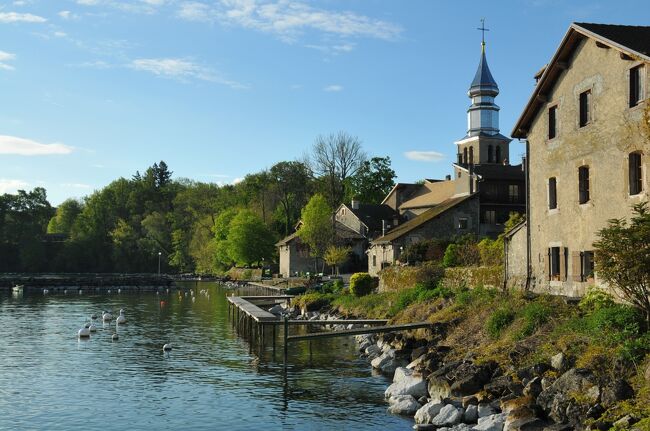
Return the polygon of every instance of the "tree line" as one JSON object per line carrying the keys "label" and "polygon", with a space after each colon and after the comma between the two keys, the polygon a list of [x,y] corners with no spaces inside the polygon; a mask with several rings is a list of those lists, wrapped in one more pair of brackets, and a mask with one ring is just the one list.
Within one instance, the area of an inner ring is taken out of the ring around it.
{"label": "tree line", "polygon": [[317,137],[309,153],[300,160],[278,162],[269,168],[246,176],[237,184],[220,185],[173,177],[173,173],[164,161],[154,164],[141,173],[137,172],[130,178],[120,178],[80,200],[68,199],[55,208],[48,203],[46,189],[40,188],[0,196],[0,272],[156,272],[160,253],[163,272],[219,274],[236,265],[247,266],[278,261],[274,243],[293,232],[303,209],[312,196],[322,194],[330,210],[354,198],[366,203],[379,203],[394,185],[395,172],[391,169],[389,157],[367,157],[358,138],[343,132]]}

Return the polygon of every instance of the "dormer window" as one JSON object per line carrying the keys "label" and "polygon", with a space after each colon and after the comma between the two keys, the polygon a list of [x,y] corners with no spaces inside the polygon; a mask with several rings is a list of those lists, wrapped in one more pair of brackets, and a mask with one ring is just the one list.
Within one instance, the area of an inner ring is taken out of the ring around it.
{"label": "dormer window", "polygon": [[590,123],[591,119],[591,90],[588,90],[580,94],[579,99],[579,126],[583,127]]}

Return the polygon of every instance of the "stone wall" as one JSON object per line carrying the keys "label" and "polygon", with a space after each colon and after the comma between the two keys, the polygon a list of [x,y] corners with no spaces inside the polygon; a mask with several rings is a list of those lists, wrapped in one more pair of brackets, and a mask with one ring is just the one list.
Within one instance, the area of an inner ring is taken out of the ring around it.
{"label": "stone wall", "polygon": [[[417,283],[429,281],[442,275],[437,264],[431,263],[425,263],[424,265],[418,266],[395,266],[387,268],[380,272],[379,277],[379,291],[382,292],[399,290],[413,288]],[[471,288],[479,286],[495,288],[502,288],[503,284],[503,266],[495,266],[493,267],[467,267],[445,268],[442,283],[446,288]]]}
{"label": "stone wall", "polygon": [[522,226],[517,228],[505,236],[504,240],[505,256],[505,272],[507,289],[523,289],[526,287],[527,267],[527,223]]}
{"label": "stone wall", "polygon": [[503,287],[503,276],[504,274],[502,266],[493,266],[489,267],[462,267],[446,268],[442,286],[449,288],[463,288],[486,287],[499,289]]}

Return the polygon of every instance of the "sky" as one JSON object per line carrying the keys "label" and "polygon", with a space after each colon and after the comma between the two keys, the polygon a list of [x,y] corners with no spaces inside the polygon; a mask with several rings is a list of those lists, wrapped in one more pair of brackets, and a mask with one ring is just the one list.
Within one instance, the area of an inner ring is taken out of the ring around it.
{"label": "sky", "polygon": [[[485,17],[488,65],[498,83],[501,133],[508,135],[534,88],[533,75],[550,59],[572,21],[650,26],[639,11],[647,9],[647,1],[521,0],[499,1],[381,0],[0,0],[0,194],[45,187],[54,206],[66,199],[86,196],[120,177],[128,178],[163,159],[176,177],[221,184],[236,183],[247,174],[263,170],[280,161],[302,159],[318,136],[343,131],[358,137],[369,156],[389,156],[400,182],[411,182],[426,178],[441,178],[450,173],[456,150],[454,143],[466,134],[467,90],[477,68],[481,47],[480,19]],[[511,160],[516,163],[525,150],[522,143],[512,141]]]}

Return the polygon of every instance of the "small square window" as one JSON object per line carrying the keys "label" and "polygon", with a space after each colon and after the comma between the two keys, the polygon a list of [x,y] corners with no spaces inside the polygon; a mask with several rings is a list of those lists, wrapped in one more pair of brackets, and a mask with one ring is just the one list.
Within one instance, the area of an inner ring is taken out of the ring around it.
{"label": "small square window", "polygon": [[468,227],[468,219],[466,218],[459,218],[458,221],[458,229],[461,230],[466,230]]}
{"label": "small square window", "polygon": [[590,123],[591,119],[591,91],[589,90],[580,94],[579,99],[579,123],[580,127],[583,127]]}
{"label": "small square window", "polygon": [[483,223],[486,224],[492,224],[492,225],[496,224],[496,211],[494,210],[485,210],[483,213]]}
{"label": "small square window", "polygon": [[515,184],[512,184],[508,185],[508,194],[509,202],[514,203],[518,203],[520,199],[519,186],[520,185]]}

